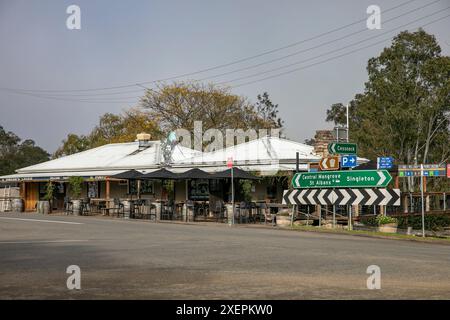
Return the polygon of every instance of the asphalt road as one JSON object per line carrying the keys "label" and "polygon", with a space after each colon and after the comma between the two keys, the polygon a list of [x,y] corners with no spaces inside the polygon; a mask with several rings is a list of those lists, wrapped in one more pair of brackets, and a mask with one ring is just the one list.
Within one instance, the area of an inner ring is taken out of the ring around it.
{"label": "asphalt road", "polygon": [[[445,245],[341,235],[286,231],[275,228],[231,227],[224,225],[189,225],[88,217],[46,216],[35,214],[0,214],[0,299],[258,299],[404,299],[408,298],[439,299],[450,299],[450,246]],[[78,265],[81,270],[81,290],[68,290],[66,286],[67,275],[66,268],[70,265]],[[378,265],[381,269],[381,290],[368,290],[366,284],[367,277],[366,270],[369,265]]]}

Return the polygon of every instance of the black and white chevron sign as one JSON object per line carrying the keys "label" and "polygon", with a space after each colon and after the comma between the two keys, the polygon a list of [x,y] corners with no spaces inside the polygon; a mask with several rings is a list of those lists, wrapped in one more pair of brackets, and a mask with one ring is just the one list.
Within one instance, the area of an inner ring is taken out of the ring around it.
{"label": "black and white chevron sign", "polygon": [[301,189],[285,190],[283,196],[283,204],[314,205],[385,205],[400,206],[400,189],[393,189],[364,188],[360,189]]}

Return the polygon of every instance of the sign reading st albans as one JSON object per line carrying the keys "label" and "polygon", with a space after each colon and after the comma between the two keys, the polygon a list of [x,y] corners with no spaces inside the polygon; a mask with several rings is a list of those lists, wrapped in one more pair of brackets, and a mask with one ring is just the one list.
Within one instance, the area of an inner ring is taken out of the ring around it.
{"label": "sign reading st albans", "polygon": [[392,179],[392,177],[387,170],[355,170],[351,171],[340,171],[318,172],[312,172],[296,173],[293,178],[292,185],[295,188],[353,188],[382,187],[386,187]]}

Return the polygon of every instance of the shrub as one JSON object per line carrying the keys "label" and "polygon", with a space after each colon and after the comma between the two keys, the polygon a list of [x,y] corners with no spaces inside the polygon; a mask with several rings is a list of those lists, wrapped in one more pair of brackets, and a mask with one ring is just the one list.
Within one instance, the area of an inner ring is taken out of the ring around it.
{"label": "shrub", "polygon": [[394,223],[398,223],[397,219],[393,217],[383,215],[380,215],[376,216],[362,216],[359,221],[365,225],[375,227],[386,224]]}
{"label": "shrub", "polygon": [[81,194],[82,189],[82,185],[84,181],[85,180],[81,177],[77,177],[73,176],[75,177],[70,177],[69,182],[70,187],[71,189],[71,193],[74,198],[79,198]]}
{"label": "shrub", "polygon": [[376,221],[379,226],[382,225],[394,223],[398,223],[398,220],[396,218],[384,215],[379,215],[376,217]]}
{"label": "shrub", "polygon": [[362,223],[365,225],[374,227],[379,225],[378,224],[376,218],[377,217],[372,215],[370,216],[361,216],[360,221]]}
{"label": "shrub", "polygon": [[[428,230],[437,231],[441,230],[446,227],[450,227],[450,216],[446,215],[425,215],[425,229]],[[414,229],[422,229],[422,217],[419,215],[415,216],[407,216],[398,218],[398,227],[406,229],[407,227],[411,227]]]}
{"label": "shrub", "polygon": [[54,186],[52,182],[48,182],[46,185],[45,197],[44,195],[43,199],[47,201],[51,201],[53,199],[54,191],[55,186]]}

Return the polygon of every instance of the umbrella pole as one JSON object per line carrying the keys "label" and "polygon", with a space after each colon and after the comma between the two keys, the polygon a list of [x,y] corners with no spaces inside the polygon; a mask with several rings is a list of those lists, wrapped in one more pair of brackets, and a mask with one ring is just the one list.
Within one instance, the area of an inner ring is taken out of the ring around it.
{"label": "umbrella pole", "polygon": [[141,180],[137,180],[137,196],[139,200],[140,198],[140,194]]}

